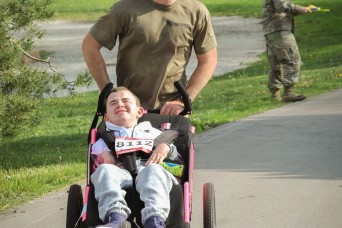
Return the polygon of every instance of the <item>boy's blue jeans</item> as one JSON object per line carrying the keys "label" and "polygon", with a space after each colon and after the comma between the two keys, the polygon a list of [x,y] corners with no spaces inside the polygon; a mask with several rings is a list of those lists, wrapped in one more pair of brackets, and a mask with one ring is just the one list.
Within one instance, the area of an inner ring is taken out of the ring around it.
{"label": "boy's blue jeans", "polygon": [[[101,164],[91,176],[92,183],[94,184],[95,190],[95,197],[98,202],[99,208],[99,215],[101,220],[106,223],[108,213],[117,212],[129,216],[131,212],[127,205],[125,198],[126,193],[124,189],[132,188],[132,177],[128,171],[111,164]],[[140,195],[140,199],[145,203],[145,208],[142,209],[142,223],[143,225],[148,217],[152,216],[159,216],[165,220],[168,216],[170,209],[170,201],[169,194],[173,184],[178,184],[175,177],[158,164],[151,164],[145,167],[140,165],[138,174],[136,178],[136,188]]]}

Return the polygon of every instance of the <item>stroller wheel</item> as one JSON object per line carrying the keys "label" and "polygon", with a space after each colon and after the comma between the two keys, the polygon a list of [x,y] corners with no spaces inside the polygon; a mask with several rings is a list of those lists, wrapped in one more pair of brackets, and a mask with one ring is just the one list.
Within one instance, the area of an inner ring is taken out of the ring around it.
{"label": "stroller wheel", "polygon": [[83,199],[82,190],[81,186],[80,186],[76,184],[70,186],[68,195],[67,208],[66,224],[66,228],[77,228],[81,227],[81,222],[80,217],[82,212],[83,206]]}
{"label": "stroller wheel", "polygon": [[205,183],[203,186],[203,218],[204,228],[215,228],[216,226],[216,218],[215,199],[215,194],[214,187],[212,183]]}

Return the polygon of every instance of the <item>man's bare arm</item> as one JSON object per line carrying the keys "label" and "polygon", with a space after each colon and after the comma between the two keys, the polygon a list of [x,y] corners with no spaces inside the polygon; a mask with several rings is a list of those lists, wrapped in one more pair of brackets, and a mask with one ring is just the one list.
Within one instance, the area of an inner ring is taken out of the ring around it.
{"label": "man's bare arm", "polygon": [[89,32],[84,39],[82,45],[82,49],[84,58],[89,70],[97,84],[97,85],[101,92],[102,90],[110,81],[107,71],[107,69],[102,55],[100,51],[102,47],[94,38]]}
{"label": "man's bare arm", "polygon": [[[216,48],[206,53],[201,55],[197,55],[198,64],[191,77],[186,87],[187,92],[192,100],[193,101],[208,82],[212,76],[216,67],[217,63],[217,50]],[[178,100],[174,101],[166,102],[161,109],[160,113],[163,114],[173,115],[177,115],[184,110],[184,104]]]}
{"label": "man's bare arm", "polygon": [[217,50],[216,48],[205,54],[199,55],[197,55],[198,64],[190,79],[187,84],[186,89],[188,93],[192,100],[196,100],[195,99],[199,93],[204,87],[212,77],[216,67],[217,63]]}

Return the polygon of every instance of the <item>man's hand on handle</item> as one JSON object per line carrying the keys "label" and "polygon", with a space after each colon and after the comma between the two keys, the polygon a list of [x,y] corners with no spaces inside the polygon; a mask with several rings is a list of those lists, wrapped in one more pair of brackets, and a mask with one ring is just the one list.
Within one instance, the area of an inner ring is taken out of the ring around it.
{"label": "man's hand on handle", "polygon": [[171,115],[177,115],[183,111],[184,109],[184,104],[181,99],[177,99],[177,100],[166,102],[162,107],[160,111],[160,114]]}

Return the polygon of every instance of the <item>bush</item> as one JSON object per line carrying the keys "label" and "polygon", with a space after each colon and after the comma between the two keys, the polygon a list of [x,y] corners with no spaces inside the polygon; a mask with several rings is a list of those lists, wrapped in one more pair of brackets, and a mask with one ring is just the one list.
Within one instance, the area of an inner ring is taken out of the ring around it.
{"label": "bush", "polygon": [[39,110],[42,104],[43,97],[59,90],[66,89],[72,92],[77,83],[81,85],[83,82],[88,83],[87,74],[80,75],[81,79],[77,79],[76,83],[67,82],[61,74],[57,73],[51,74],[42,69],[32,68],[21,62],[23,54],[27,54],[32,48],[35,41],[43,37],[43,33],[36,24],[52,17],[54,12],[50,7],[52,0],[5,0],[0,2],[0,100],[0,138],[13,137],[17,135],[20,131],[36,125],[41,121],[41,116]]}
{"label": "bush", "polygon": [[40,111],[39,113],[40,99],[27,99],[26,97],[19,95],[7,95],[5,99],[2,97],[0,116],[1,122],[0,124],[2,132],[1,133],[3,137],[12,137],[18,134],[23,130],[40,122]]}

